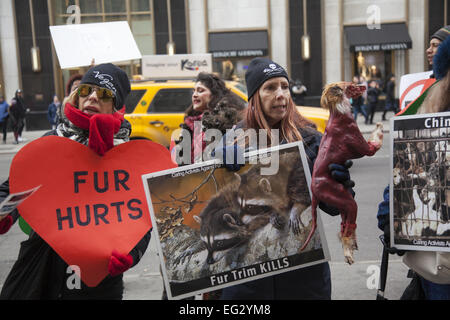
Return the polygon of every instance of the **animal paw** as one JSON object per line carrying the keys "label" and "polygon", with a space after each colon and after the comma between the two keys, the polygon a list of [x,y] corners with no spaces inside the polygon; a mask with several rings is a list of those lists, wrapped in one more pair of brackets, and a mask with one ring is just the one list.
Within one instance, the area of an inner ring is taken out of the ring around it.
{"label": "animal paw", "polygon": [[194,253],[193,250],[189,249],[182,253],[176,258],[174,260],[174,265],[183,264],[184,264],[185,261],[187,257],[189,261],[193,253]]}
{"label": "animal paw", "polygon": [[284,218],[279,215],[275,213],[273,213],[270,218],[270,222],[276,229],[280,230],[284,229],[286,222]]}
{"label": "animal paw", "polygon": [[356,238],[354,235],[349,237],[344,237],[340,232],[339,236],[343,249],[344,253],[345,261],[350,265],[354,263],[354,261],[353,254],[355,250],[358,250],[358,246],[357,243]]}
{"label": "animal paw", "polygon": [[291,229],[294,235],[299,235],[304,227],[304,226],[301,220],[300,216],[297,212],[297,211],[292,210],[290,214],[289,225],[290,231]]}
{"label": "animal paw", "polygon": [[174,259],[174,265],[183,264],[184,264],[185,260],[188,259],[187,261],[190,261],[191,257],[195,254],[207,248],[205,246],[203,242],[204,241],[199,241],[199,242],[195,244],[191,247],[183,251],[183,253],[182,253]]}

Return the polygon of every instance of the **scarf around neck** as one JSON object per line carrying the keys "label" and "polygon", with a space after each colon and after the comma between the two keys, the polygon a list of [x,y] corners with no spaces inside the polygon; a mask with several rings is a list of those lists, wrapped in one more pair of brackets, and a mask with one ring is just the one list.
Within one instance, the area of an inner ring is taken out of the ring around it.
{"label": "scarf around neck", "polygon": [[122,111],[116,112],[112,114],[98,114],[90,115],[82,112],[67,102],[64,109],[64,112],[68,120],[59,124],[56,130],[58,136],[66,137],[88,146],[98,154],[102,156],[115,145],[125,142],[129,140],[130,129],[128,123],[124,118]]}

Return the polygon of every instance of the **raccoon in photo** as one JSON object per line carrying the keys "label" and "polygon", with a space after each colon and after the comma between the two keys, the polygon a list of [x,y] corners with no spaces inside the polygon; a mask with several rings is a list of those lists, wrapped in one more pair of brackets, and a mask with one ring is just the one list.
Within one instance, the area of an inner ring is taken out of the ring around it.
{"label": "raccoon in photo", "polygon": [[[298,235],[305,227],[301,219],[301,214],[311,203],[310,197],[303,168],[299,154],[295,152],[289,153],[280,153],[279,162],[279,169],[277,175],[260,176],[260,170],[263,165],[259,164],[254,166],[245,173],[241,175],[237,175],[240,182],[239,188],[237,192],[237,201],[240,206],[240,218],[245,225],[253,224],[255,219],[261,219],[261,217],[268,217],[273,226],[279,230],[283,230],[287,222],[295,235]],[[299,183],[304,180],[305,184]]]}

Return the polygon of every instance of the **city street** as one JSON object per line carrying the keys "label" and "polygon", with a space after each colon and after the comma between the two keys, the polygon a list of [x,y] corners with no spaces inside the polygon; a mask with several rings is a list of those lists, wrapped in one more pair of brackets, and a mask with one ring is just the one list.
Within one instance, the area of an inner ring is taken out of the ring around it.
{"label": "city street", "polygon": [[[382,198],[382,193],[389,180],[389,135],[386,131],[383,147],[375,156],[353,161],[354,165],[351,169],[352,178],[355,182],[356,199],[359,207],[357,233],[359,249],[355,255],[356,263],[350,266],[345,263],[341,246],[337,237],[340,224],[340,217],[333,217],[321,214],[331,258],[332,285],[333,284],[332,298],[338,300],[375,300],[378,275],[382,250],[382,245],[378,238],[381,233],[378,229],[376,216],[378,205]],[[152,238],[149,248],[138,265],[125,273],[125,288],[124,299],[160,299],[163,285],[159,270],[159,263],[155,240]],[[19,250],[20,242],[26,239],[26,235],[22,233],[17,224],[5,235],[0,236],[0,288],[15,261]],[[406,277],[407,269],[402,263],[398,256],[391,256],[390,261],[386,297],[393,300],[398,299],[409,282]],[[11,161],[15,153],[4,151],[0,155],[0,177],[2,181],[7,178]],[[367,132],[374,126],[364,126],[359,120],[361,131]],[[385,129],[389,126],[388,121],[384,121]],[[25,136],[30,135],[28,131]]]}

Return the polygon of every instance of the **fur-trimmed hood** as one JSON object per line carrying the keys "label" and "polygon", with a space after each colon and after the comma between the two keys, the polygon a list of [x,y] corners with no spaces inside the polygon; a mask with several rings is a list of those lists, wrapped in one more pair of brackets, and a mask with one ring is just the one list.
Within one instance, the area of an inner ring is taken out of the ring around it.
{"label": "fur-trimmed hood", "polygon": [[450,37],[448,37],[445,41],[441,43],[436,54],[433,59],[433,71],[437,80],[439,80],[443,78],[447,75],[447,73],[450,68]]}

